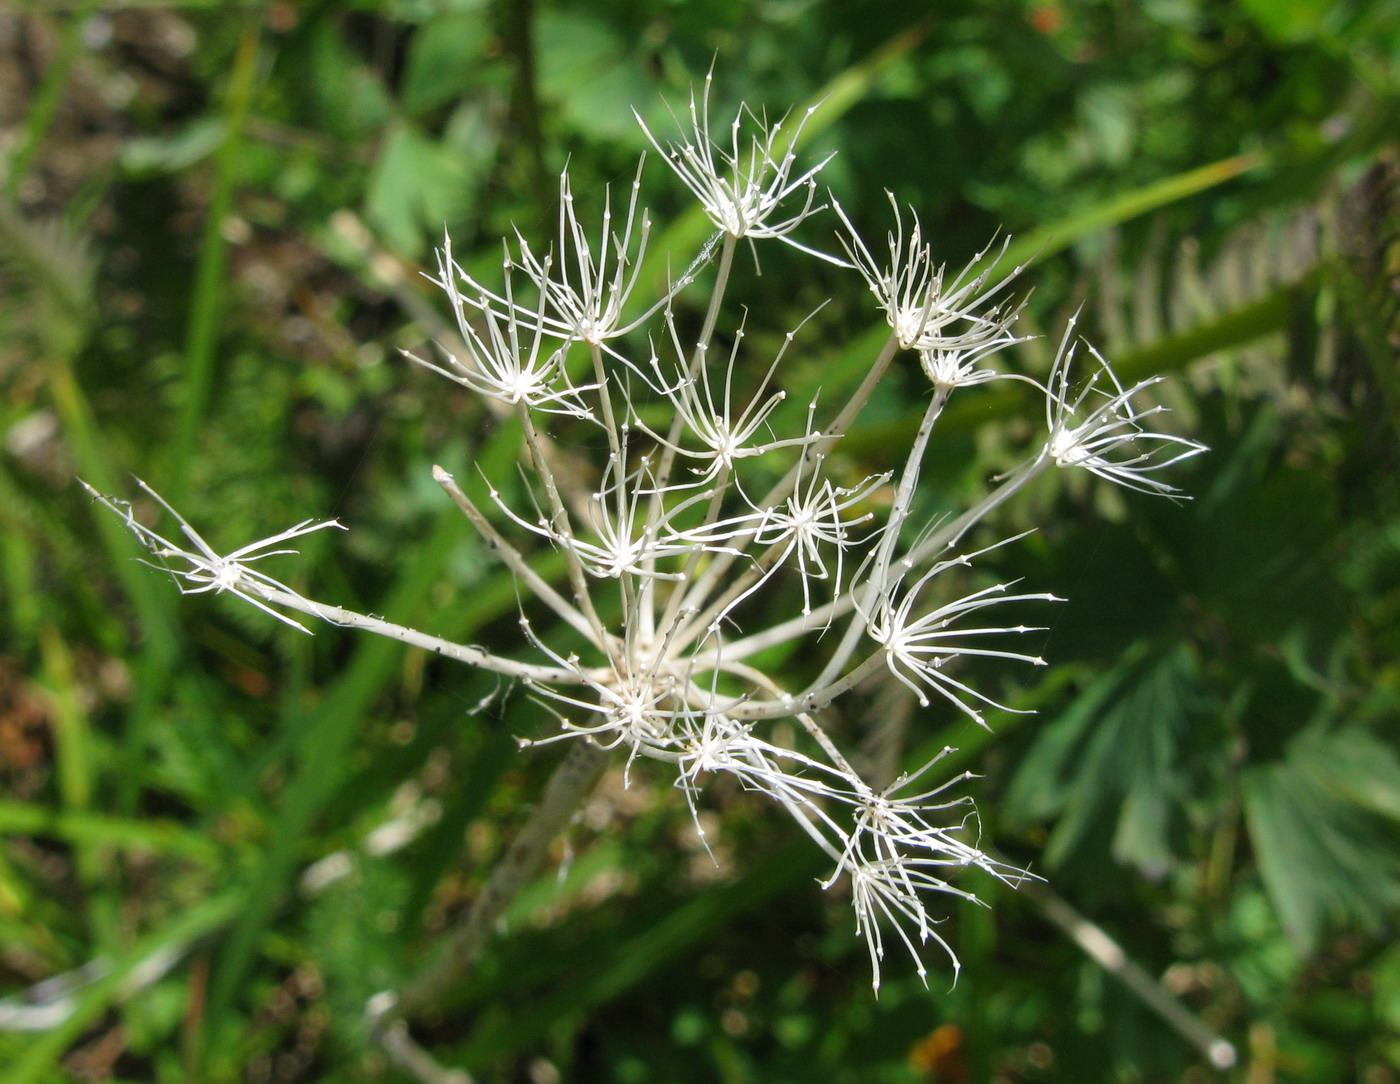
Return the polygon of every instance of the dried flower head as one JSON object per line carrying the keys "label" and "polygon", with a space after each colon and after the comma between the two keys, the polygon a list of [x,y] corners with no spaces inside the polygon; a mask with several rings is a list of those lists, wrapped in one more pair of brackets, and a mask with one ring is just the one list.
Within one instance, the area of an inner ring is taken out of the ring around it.
{"label": "dried flower head", "polygon": [[[1024,877],[981,849],[970,798],[942,785],[913,789],[943,758],[881,790],[857,773],[836,744],[837,711],[859,713],[865,686],[892,680],[928,708],[940,703],[986,727],[988,709],[1012,710],[975,686],[963,663],[991,659],[1045,665],[1041,656],[1004,645],[1039,630],[1000,615],[1005,606],[1056,601],[1008,580],[975,588],[962,578],[975,559],[1015,539],[969,548],[963,539],[1028,483],[1054,466],[1079,468],[1141,492],[1175,495],[1159,473],[1203,448],[1194,441],[1143,427],[1161,408],[1135,405],[1152,380],[1125,388],[1104,360],[1081,388],[1072,387],[1069,332],[1044,387],[1046,431],[1026,457],[961,514],[920,530],[913,520],[924,457],[951,395],[1004,374],[987,364],[1012,343],[1019,304],[1005,295],[1018,270],[998,276],[990,247],[952,276],[937,262],[915,215],[896,212],[885,259],[876,256],[838,206],[849,265],[793,241],[792,231],[818,211],[815,176],[826,160],[800,165],[796,147],[811,110],[790,125],[741,108],[721,144],[711,138],[710,79],[690,101],[688,134],[677,144],[646,134],[718,228],[683,276],[647,302],[633,305],[652,221],[638,202],[640,168],[619,226],[606,193],[597,234],[580,224],[568,175],[561,178],[557,238],[542,254],[520,233],[505,249],[500,286],[467,276],[444,242],[435,278],[455,316],[461,353],[427,366],[486,399],[520,425],[522,486],[510,497],[488,479],[489,503],[478,506],[441,467],[433,474],[532,602],[521,618],[523,660],[309,600],[252,566],[290,540],[340,523],[308,521],[222,556],[142,482],[142,488],[175,516],[191,549],[174,544],[139,522],[127,503],[98,494],[187,592],[229,592],[300,630],[288,610],[390,636],[523,682],[554,727],[531,743],[583,742],[667,766],[694,812],[704,780],[724,774],[783,807],[832,861],[826,885],[849,884],[858,933],[867,943],[877,990],[888,927],[914,957],[931,940],[956,960],[929,905],[938,894],[967,895],[949,877],[973,865],[1010,884]],[[892,331],[845,403],[788,404],[783,384],[799,328],[788,328],[777,348],[754,358],[742,320],[723,327],[738,242],[777,240],[856,271],[875,296]],[[848,462],[841,445],[900,350],[913,351],[933,387],[917,432],[873,474]],[[699,266],[717,265],[698,329],[680,313]],[[549,579],[532,557],[543,546],[558,552],[564,571]],[[629,335],[655,320],[642,362]],[[767,723],[786,718],[801,740],[790,743]],[[778,673],[767,668],[777,649],[798,660]],[[570,378],[572,358],[592,364],[586,382]],[[585,433],[582,441],[554,441],[551,426]]]}

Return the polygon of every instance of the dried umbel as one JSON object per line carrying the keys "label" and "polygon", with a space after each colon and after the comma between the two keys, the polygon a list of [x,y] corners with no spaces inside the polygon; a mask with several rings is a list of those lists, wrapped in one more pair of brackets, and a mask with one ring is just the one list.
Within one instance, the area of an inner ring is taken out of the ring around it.
{"label": "dried umbel", "polygon": [[[924,976],[920,945],[941,939],[930,901],[940,893],[967,894],[949,883],[950,871],[972,865],[1013,884],[1025,875],[979,850],[971,800],[948,792],[962,777],[929,786],[937,761],[878,790],[861,778],[827,733],[828,712],[850,690],[882,680],[901,682],[924,704],[943,701],[979,724],[994,701],[968,683],[959,663],[966,656],[1044,664],[1015,645],[1031,629],[1007,616],[1009,603],[1056,601],[1007,581],[960,592],[951,573],[1011,539],[967,549],[968,532],[1037,476],[1051,468],[1082,469],[1132,489],[1172,496],[1159,471],[1203,447],[1143,425],[1161,409],[1138,403],[1148,382],[1125,388],[1097,353],[1090,378],[1077,385],[1069,333],[1041,394],[1047,423],[1042,443],[960,516],[922,529],[910,529],[921,466],[943,409],[957,388],[1005,377],[989,363],[1016,338],[1009,282],[985,257],[955,275],[938,265],[914,215],[896,211],[884,263],[837,206],[831,223],[848,260],[793,238],[820,238],[816,165],[797,164],[797,124],[740,111],[720,145],[711,139],[707,83],[678,142],[651,141],[703,206],[717,232],[663,295],[639,301],[639,265],[650,234],[651,216],[638,206],[641,169],[618,218],[609,194],[596,232],[582,223],[567,174],[562,179],[555,245],[542,253],[521,236],[505,245],[501,280],[482,283],[465,272],[444,243],[435,280],[453,308],[463,347],[460,355],[414,359],[479,394],[521,426],[525,496],[510,501],[488,480],[489,501],[475,501],[440,467],[434,476],[517,581],[532,618],[522,610],[520,659],[457,643],[304,598],[249,564],[303,533],[339,524],[308,522],[221,557],[177,514],[189,550],[140,525],[125,502],[101,496],[185,590],[231,592],[300,629],[287,610],[397,638],[522,682],[556,726],[536,743],[585,742],[616,751],[630,769],[639,759],[664,762],[693,811],[706,778],[726,773],[782,806],[832,860],[826,884],[847,883],[878,988],[886,928],[893,928]],[[803,346],[799,326],[768,357],[752,358],[743,326],[719,327],[741,249],[781,242],[863,277],[892,330],[850,399],[784,410],[783,367]],[[914,352],[929,381],[929,402],[912,442],[881,474],[852,479],[832,474],[833,454],[901,350]],[[815,676],[793,688],[757,662],[767,650],[798,640]],[[690,332],[677,304],[708,266],[709,297],[684,299],[702,315]],[[530,563],[543,546],[563,556],[564,583],[547,581]],[[562,421],[590,434],[562,449],[546,431]],[[801,748],[784,743],[774,720],[795,720]]]}

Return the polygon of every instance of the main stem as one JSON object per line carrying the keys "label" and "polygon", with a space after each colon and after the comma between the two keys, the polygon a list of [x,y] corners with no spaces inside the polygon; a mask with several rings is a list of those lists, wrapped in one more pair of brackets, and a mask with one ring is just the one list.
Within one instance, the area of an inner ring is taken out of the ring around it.
{"label": "main stem", "polygon": [[423,970],[375,1010],[370,1010],[370,1027],[379,1042],[400,1022],[412,1018],[440,1002],[479,958],[505,909],[541,870],[553,841],[563,832],[601,776],[608,760],[607,753],[584,741],[574,742],[566,758],[556,767],[527,822],[493,870],[485,885],[456,929],[444,950]]}

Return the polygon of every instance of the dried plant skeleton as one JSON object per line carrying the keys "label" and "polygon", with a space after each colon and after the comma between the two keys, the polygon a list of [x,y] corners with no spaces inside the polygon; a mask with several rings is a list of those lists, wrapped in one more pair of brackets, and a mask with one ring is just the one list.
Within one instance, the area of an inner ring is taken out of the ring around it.
{"label": "dried plant skeleton", "polygon": [[[1005,541],[965,548],[968,532],[1035,477],[1052,468],[1081,469],[1133,490],[1173,495],[1158,473],[1203,446],[1145,426],[1161,409],[1139,401],[1148,382],[1125,388],[1095,352],[1093,376],[1076,386],[1070,333],[1046,383],[1044,440],[961,515],[922,529],[911,520],[926,450],[948,398],[962,387],[1004,377],[989,361],[1018,338],[1011,329],[1019,310],[991,249],[955,275],[936,263],[916,216],[897,207],[886,246],[868,246],[845,211],[817,193],[820,162],[801,164],[796,143],[810,113],[775,123],[742,109],[718,143],[711,137],[708,83],[690,102],[677,142],[645,134],[704,208],[716,231],[697,260],[658,297],[638,300],[652,218],[639,204],[640,168],[625,204],[604,195],[601,227],[588,226],[563,175],[557,236],[544,252],[519,235],[505,245],[500,282],[477,282],[442,245],[435,280],[453,309],[464,349],[460,356],[414,359],[478,394],[520,425],[525,497],[509,498],[491,482],[477,501],[440,467],[434,476],[519,582],[522,599],[520,659],[462,645],[307,599],[252,566],[296,537],[340,524],[306,522],[221,557],[177,514],[183,546],[140,524],[126,502],[101,496],[185,591],[229,592],[301,629],[291,612],[391,635],[524,682],[556,729],[539,742],[581,741],[668,765],[692,810],[706,778],[726,772],[787,810],[831,860],[827,885],[847,884],[878,988],[886,935],[891,928],[917,961],[926,941],[944,944],[931,903],[938,893],[966,894],[946,879],[966,865],[1013,883],[1025,875],[980,851],[970,799],[916,783],[934,764],[881,790],[865,782],[833,743],[821,714],[862,683],[901,681],[925,704],[943,702],[981,724],[995,700],[971,686],[958,661],[967,657],[1043,662],[1016,646],[1031,629],[1009,614],[1054,598],[1007,582],[971,589],[957,573]],[[841,404],[784,402],[783,365],[804,349],[800,325],[759,358],[725,305],[743,248],[779,241],[864,278],[892,330],[858,388]],[[928,379],[928,405],[918,432],[897,459],[867,477],[838,475],[834,453],[900,352],[909,352]],[[799,688],[762,669],[763,652],[796,640],[811,663]],[[548,582],[530,562],[543,547],[563,556],[563,582]],[[774,736],[776,719],[796,720],[803,748],[788,748]],[[592,481],[579,492],[579,448],[593,450]],[[585,432],[565,453],[548,434]],[[838,235],[822,253],[816,215]],[[690,297],[703,272],[709,296]]]}

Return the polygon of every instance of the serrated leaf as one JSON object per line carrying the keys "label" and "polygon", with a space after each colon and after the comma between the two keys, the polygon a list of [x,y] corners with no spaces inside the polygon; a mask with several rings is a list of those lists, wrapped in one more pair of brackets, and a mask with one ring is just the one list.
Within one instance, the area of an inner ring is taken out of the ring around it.
{"label": "serrated leaf", "polygon": [[411,122],[401,121],[390,127],[372,172],[366,197],[366,218],[376,226],[391,248],[411,256],[421,251],[429,237],[439,237],[445,223],[457,220],[474,193],[474,172],[459,147],[433,140]]}
{"label": "serrated leaf", "polygon": [[1333,550],[1339,527],[1336,484],[1321,467],[1306,469],[1282,461],[1279,449],[1286,436],[1280,419],[1268,408],[1259,408],[1241,433],[1221,434],[1217,439],[1226,455],[1204,458],[1196,514],[1190,519],[1190,537],[1181,543],[1194,589],[1222,621],[1249,638],[1276,644],[1292,629],[1307,629],[1309,637],[1321,643],[1334,642],[1345,619],[1332,564],[1319,557]]}
{"label": "serrated leaf", "polygon": [[1047,863],[1057,867],[1076,855],[1087,858],[1090,840],[1110,841],[1113,857],[1152,873],[1162,873],[1173,851],[1172,838],[1192,788],[1191,751],[1200,736],[1199,677],[1194,658],[1185,645],[1149,645],[1093,683],[1057,721],[1044,729],[1028,751],[1009,788],[1006,807],[1013,818],[1061,817],[1053,829],[1046,850]]}
{"label": "serrated leaf", "polygon": [[[1331,732],[1311,730],[1291,742],[1285,759],[1249,769],[1242,780],[1246,820],[1265,886],[1291,940],[1300,952],[1311,952],[1330,927],[1379,928],[1400,906],[1400,835],[1396,831],[1394,810],[1400,799],[1400,766],[1393,752],[1361,730],[1352,728]],[[1362,756],[1374,761],[1359,788],[1353,776]]]}

